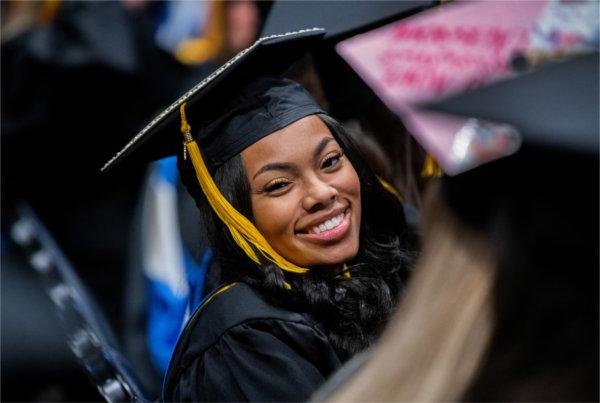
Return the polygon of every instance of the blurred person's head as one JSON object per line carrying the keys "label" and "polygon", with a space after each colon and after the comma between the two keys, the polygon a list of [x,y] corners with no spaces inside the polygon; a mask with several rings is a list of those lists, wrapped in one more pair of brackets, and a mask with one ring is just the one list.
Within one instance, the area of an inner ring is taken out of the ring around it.
{"label": "blurred person's head", "polygon": [[474,374],[488,344],[492,328],[491,296],[494,279],[493,260],[489,241],[460,221],[440,199],[439,184],[435,184],[429,189],[423,213],[423,246],[420,258],[398,311],[393,317],[376,350],[361,371],[331,397],[332,401],[425,401],[458,400]]}
{"label": "blurred person's head", "polygon": [[226,2],[224,11],[225,17],[225,36],[228,50],[231,54],[235,54],[252,44],[258,38],[261,23],[259,10],[256,2],[248,0],[235,0]]}

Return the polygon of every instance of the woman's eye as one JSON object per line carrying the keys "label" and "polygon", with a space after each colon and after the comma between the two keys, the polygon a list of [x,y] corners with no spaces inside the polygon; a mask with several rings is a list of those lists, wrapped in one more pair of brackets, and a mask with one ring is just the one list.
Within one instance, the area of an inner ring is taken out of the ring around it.
{"label": "woman's eye", "polygon": [[276,181],[278,182],[273,182],[269,184],[265,187],[265,191],[269,193],[276,192],[285,189],[289,184],[289,182],[285,181]]}
{"label": "woman's eye", "polygon": [[339,164],[339,163],[342,158],[342,154],[340,153],[336,153],[331,155],[330,155],[325,158],[322,163],[321,168],[328,169],[326,168],[331,168]]}

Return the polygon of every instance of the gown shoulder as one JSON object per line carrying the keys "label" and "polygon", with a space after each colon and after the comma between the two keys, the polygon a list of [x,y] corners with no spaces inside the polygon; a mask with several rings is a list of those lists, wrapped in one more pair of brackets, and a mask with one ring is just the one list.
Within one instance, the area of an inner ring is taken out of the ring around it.
{"label": "gown shoulder", "polygon": [[163,397],[168,401],[304,401],[342,364],[321,325],[308,312],[298,312],[273,305],[255,289],[243,283],[237,283],[210,298],[194,313],[179,339],[166,376]]}

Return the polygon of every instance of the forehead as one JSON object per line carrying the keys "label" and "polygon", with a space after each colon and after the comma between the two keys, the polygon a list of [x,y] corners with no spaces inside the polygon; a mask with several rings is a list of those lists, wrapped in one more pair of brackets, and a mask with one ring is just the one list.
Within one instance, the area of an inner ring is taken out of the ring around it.
{"label": "forehead", "polygon": [[[334,138],[330,130],[320,118],[315,115],[310,115],[299,120],[263,138],[245,149],[242,153],[243,160],[249,170],[254,167],[259,169],[262,164],[276,161],[281,162],[308,154],[312,155],[323,139],[328,138]],[[336,144],[334,139],[333,144]]]}

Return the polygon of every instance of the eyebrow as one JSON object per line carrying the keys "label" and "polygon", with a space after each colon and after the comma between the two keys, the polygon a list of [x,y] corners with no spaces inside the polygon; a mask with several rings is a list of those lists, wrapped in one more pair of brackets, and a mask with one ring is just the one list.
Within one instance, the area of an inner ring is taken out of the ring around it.
{"label": "eyebrow", "polygon": [[323,151],[329,142],[335,140],[331,137],[327,137],[323,139],[322,139],[319,144],[316,148],[313,154],[314,159],[317,159],[319,156]]}
{"label": "eyebrow", "polygon": [[[278,170],[283,171],[288,170],[288,171],[293,169],[293,166],[291,164],[282,162],[275,162],[273,163],[268,163],[263,166],[254,174],[253,179],[254,179],[259,175],[268,171],[274,170]],[[328,137],[321,140],[315,149],[313,155],[315,159],[321,154],[327,145],[330,141],[335,140],[331,137]]]}
{"label": "eyebrow", "polygon": [[291,164],[278,162],[274,162],[276,163],[270,163],[263,166],[257,171],[253,177],[254,180],[258,175],[271,170],[291,170],[292,168]]}

